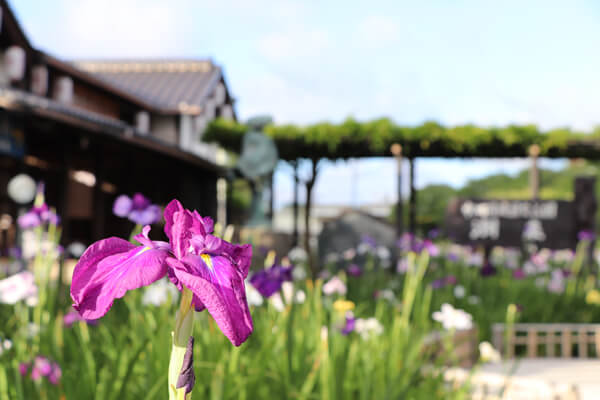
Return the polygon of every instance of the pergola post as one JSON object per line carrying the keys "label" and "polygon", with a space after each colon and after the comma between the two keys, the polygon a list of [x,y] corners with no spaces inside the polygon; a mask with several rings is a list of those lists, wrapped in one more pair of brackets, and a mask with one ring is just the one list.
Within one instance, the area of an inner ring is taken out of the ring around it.
{"label": "pergola post", "polygon": [[409,229],[410,233],[414,235],[416,231],[416,201],[415,178],[415,158],[411,157],[409,159],[409,181],[410,187],[409,210]]}
{"label": "pergola post", "polygon": [[292,245],[297,247],[298,243],[298,215],[299,187],[298,164],[297,160],[291,162],[294,171],[293,182],[294,187],[293,194],[293,228]]}
{"label": "pergola post", "polygon": [[539,178],[538,161],[538,157],[540,153],[540,148],[538,144],[534,144],[529,147],[528,151],[531,160],[530,173],[530,183],[531,195],[533,200],[539,200],[539,184],[540,186]]}
{"label": "pergola post", "polygon": [[399,238],[402,236],[404,228],[403,225],[403,210],[402,187],[402,146],[396,143],[391,146],[390,150],[394,157],[396,161],[397,183],[397,190],[396,215],[396,237]]}

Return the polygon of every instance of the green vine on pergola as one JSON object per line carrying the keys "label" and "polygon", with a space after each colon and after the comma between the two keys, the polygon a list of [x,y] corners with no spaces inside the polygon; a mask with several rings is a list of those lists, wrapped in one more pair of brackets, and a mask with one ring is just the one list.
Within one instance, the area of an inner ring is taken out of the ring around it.
{"label": "green vine on pergola", "polygon": [[[418,157],[475,158],[488,158],[527,157],[531,146],[537,144],[540,157],[600,159],[600,127],[589,133],[575,132],[565,128],[543,132],[534,125],[511,125],[504,127],[480,127],[473,125],[446,127],[435,122],[426,122],[417,126],[400,126],[387,118],[364,122],[348,119],[339,124],[321,123],[306,126],[290,125],[270,125],[265,128],[265,133],[273,139],[278,149],[280,158],[290,162],[294,167],[295,174],[294,179],[298,183],[297,160],[308,159],[311,163],[312,176],[304,182],[306,187],[305,228],[304,244],[309,257],[309,264],[314,277],[317,271],[309,244],[309,224],[313,188],[317,177],[319,161],[323,159],[335,160],[340,159],[392,156],[391,147],[395,144],[401,144],[403,156],[412,160]],[[243,136],[248,129],[245,125],[232,121],[217,119],[210,124],[203,137],[203,141],[216,142],[226,149],[239,153]]]}
{"label": "green vine on pergola", "polygon": [[[589,133],[575,132],[568,129],[556,129],[544,132],[533,125],[497,127],[480,127],[473,125],[446,127],[435,122],[427,122],[417,126],[401,126],[388,119],[381,119],[365,122],[359,122],[353,119],[348,119],[339,124],[321,123],[306,126],[290,125],[269,125],[264,132],[274,140],[279,151],[280,158],[290,161],[302,158],[313,159],[336,159],[391,156],[390,146],[395,143],[401,144],[404,157],[412,158],[421,157],[475,157],[488,158],[527,157],[529,147],[534,144],[540,145],[540,157],[600,159],[600,128]],[[222,147],[239,153],[241,143],[241,138],[247,129],[245,125],[232,121],[217,119],[210,124],[202,140],[219,143]]]}

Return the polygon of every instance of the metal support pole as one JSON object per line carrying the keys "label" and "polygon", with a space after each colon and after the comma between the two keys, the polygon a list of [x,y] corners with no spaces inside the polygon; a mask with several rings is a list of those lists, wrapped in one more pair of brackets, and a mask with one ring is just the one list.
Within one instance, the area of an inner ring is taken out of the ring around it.
{"label": "metal support pole", "polygon": [[402,146],[396,143],[391,146],[390,150],[394,157],[396,161],[397,177],[397,191],[396,214],[396,237],[399,238],[402,236],[404,229],[403,222],[403,210],[402,187]]}
{"label": "metal support pole", "polygon": [[410,187],[409,210],[409,231],[414,235],[416,231],[416,201],[415,178],[415,158],[409,158],[409,171]]}
{"label": "metal support pole", "polygon": [[539,177],[538,162],[538,158],[540,151],[540,147],[536,144],[534,144],[529,147],[529,155],[531,160],[530,175],[530,183],[531,195],[533,200],[539,200]]}
{"label": "metal support pole", "polygon": [[299,209],[298,205],[299,197],[299,185],[298,166],[298,162],[293,160],[292,164],[294,171],[294,178],[293,176],[294,181],[293,186],[294,184],[293,199],[293,228],[292,245],[297,247],[299,238],[298,231],[298,213]]}

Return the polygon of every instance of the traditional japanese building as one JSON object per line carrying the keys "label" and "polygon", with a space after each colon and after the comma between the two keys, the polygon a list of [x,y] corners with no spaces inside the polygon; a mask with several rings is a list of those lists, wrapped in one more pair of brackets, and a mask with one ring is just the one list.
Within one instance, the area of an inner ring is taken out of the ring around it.
{"label": "traditional japanese building", "polygon": [[65,62],[33,48],[5,0],[0,0],[0,216],[4,222],[0,227],[0,250],[8,248],[14,233],[18,207],[7,195],[7,182],[18,173],[23,172],[46,184],[47,203],[55,207],[62,218],[64,244],[76,240],[86,243],[107,235],[127,235],[132,223],[112,215],[112,202],[117,195],[140,192],[162,206],[173,198],[178,198],[188,207],[215,218],[217,211],[217,180],[222,174],[227,154],[216,146],[200,142],[200,138],[207,124],[216,117],[235,119],[233,102],[220,67],[209,60],[145,60]]}

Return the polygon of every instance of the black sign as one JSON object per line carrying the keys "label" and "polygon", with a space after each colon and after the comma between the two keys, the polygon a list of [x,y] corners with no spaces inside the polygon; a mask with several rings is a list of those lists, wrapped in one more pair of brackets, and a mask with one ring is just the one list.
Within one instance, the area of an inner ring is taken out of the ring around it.
{"label": "black sign", "polygon": [[578,229],[575,217],[575,202],[555,200],[505,200],[471,199],[457,199],[449,204],[446,220],[446,232],[453,241],[463,244],[497,245],[511,247],[518,247],[525,243],[534,243],[539,246],[553,249],[572,248],[576,245]]}

